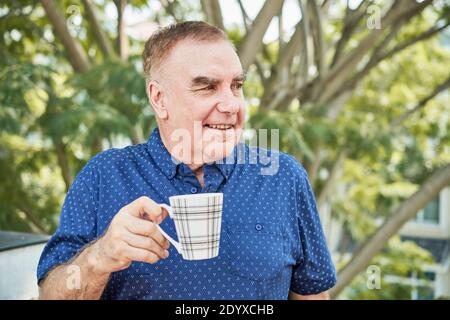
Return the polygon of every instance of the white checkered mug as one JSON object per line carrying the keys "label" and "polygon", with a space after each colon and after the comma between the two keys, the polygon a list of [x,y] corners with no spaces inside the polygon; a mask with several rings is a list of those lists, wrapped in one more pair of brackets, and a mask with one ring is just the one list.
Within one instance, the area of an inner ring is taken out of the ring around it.
{"label": "white checkered mug", "polygon": [[169,240],[183,258],[187,260],[200,260],[213,258],[219,255],[219,248],[222,216],[223,193],[199,193],[201,194],[175,196],[169,197],[170,205],[164,204],[158,204],[167,210],[170,218],[174,220],[177,235],[179,242],[175,240],[170,236],[158,225],[157,226],[162,235]]}

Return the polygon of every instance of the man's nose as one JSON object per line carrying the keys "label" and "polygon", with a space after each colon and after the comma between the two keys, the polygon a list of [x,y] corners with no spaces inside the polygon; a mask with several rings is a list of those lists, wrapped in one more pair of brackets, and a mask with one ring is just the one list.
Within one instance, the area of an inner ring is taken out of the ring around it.
{"label": "man's nose", "polygon": [[234,114],[238,112],[240,108],[241,100],[240,98],[235,96],[232,92],[222,94],[221,98],[217,105],[217,109],[221,112],[230,114]]}

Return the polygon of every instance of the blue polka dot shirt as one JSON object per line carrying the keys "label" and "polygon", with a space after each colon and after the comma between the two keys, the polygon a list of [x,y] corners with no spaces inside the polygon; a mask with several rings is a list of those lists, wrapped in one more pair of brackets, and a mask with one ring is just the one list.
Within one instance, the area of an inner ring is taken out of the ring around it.
{"label": "blue polka dot shirt", "polygon": [[[200,185],[193,172],[184,163],[176,163],[162,143],[159,131],[155,129],[147,143],[104,151],[90,160],[77,176],[66,197],[62,209],[59,227],[47,244],[41,256],[37,272],[38,281],[42,280],[51,269],[70,260],[85,246],[102,235],[117,212],[124,206],[141,196],[148,196],[156,202],[169,204],[169,197],[175,195],[212,192],[222,192],[224,196],[219,255],[213,259],[192,261],[183,260],[172,245],[169,249],[170,257],[153,264],[133,262],[129,268],[112,274],[102,295],[102,299],[287,299],[289,291],[304,295],[317,294],[333,287],[336,281],[336,273],[328,250],[316,207],[315,200],[304,169],[296,159],[286,153],[238,144],[227,160],[204,165],[204,188]],[[278,157],[278,169],[270,174],[264,173],[264,161],[251,161],[255,154],[257,159],[264,157]],[[176,239],[174,222],[168,217],[160,225],[171,236]]]}

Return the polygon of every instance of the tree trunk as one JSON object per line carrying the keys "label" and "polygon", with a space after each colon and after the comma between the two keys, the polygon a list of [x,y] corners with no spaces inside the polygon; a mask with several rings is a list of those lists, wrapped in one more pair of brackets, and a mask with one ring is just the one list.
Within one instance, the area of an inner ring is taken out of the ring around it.
{"label": "tree trunk", "polygon": [[72,183],[72,176],[69,162],[67,157],[66,146],[58,139],[53,139],[53,142],[55,147],[57,158],[58,164],[60,168],[64,183],[66,188],[66,193],[68,191]]}
{"label": "tree trunk", "polygon": [[97,136],[98,137],[95,137],[92,143],[91,148],[91,155],[92,157],[101,152],[102,150],[103,152],[103,143],[101,138]]}
{"label": "tree trunk", "polygon": [[112,45],[108,37],[102,28],[99,22],[96,14],[94,5],[93,5],[91,0],[82,0],[85,8],[86,14],[92,28],[93,33],[98,42],[100,49],[105,57],[110,59],[114,59],[116,57],[116,53],[115,53]]}
{"label": "tree trunk", "polygon": [[243,68],[246,69],[254,62],[256,55],[260,52],[263,45],[262,41],[265,33],[271,21],[274,16],[278,15],[281,10],[284,1],[280,0],[272,0],[270,1],[266,1],[254,21],[249,30],[244,37],[238,47],[239,54]]}
{"label": "tree trunk", "polygon": [[320,148],[318,149],[317,149],[312,160],[307,162],[305,166],[311,186],[314,190],[315,184],[315,183],[318,173],[318,171],[325,155],[325,153],[324,149]]}
{"label": "tree trunk", "polygon": [[201,3],[202,9],[205,14],[207,22],[216,26],[222,29],[223,30],[225,30],[223,23],[223,19],[219,2],[218,0],[201,0]]}
{"label": "tree trunk", "polygon": [[131,140],[134,145],[142,143],[145,141],[144,135],[139,125],[134,125],[131,132]]}
{"label": "tree trunk", "polygon": [[33,232],[35,232],[43,234],[47,234],[48,232],[47,228],[46,228],[42,225],[37,217],[36,218],[32,212],[32,209],[22,202],[18,203],[17,204],[17,208],[24,213],[27,219],[30,224],[32,229],[34,229]]}
{"label": "tree trunk", "polygon": [[164,9],[166,13],[173,17],[176,23],[183,21],[183,18],[179,16],[179,15],[176,10],[176,5],[178,4],[176,1],[172,0],[160,0],[160,2]]}
{"label": "tree trunk", "polygon": [[65,48],[69,61],[75,71],[81,73],[86,72],[89,68],[89,62],[87,57],[80,43],[70,35],[70,33],[63,15],[61,14],[60,10],[55,3],[51,0],[41,0],[45,11],[49,19],[52,24],[56,34],[57,34]]}
{"label": "tree trunk", "polygon": [[328,196],[333,189],[335,182],[336,177],[340,168],[347,155],[348,151],[345,147],[339,151],[336,158],[331,167],[329,171],[329,175],[317,198],[317,203],[318,211],[321,212],[327,200]]}
{"label": "tree trunk", "polygon": [[118,16],[118,39],[117,37],[118,49],[119,55],[121,60],[127,60],[128,56],[128,38],[125,31],[125,27],[126,27],[124,19],[124,11],[127,4],[127,0],[115,0],[114,2],[117,8]]}
{"label": "tree trunk", "polygon": [[390,216],[376,232],[369,239],[365,241],[359,249],[353,254],[352,259],[338,274],[338,281],[336,285],[330,292],[332,297],[336,297],[344,288],[350,284],[351,280],[361,272],[370,262],[375,255],[380,252],[394,234],[396,234],[405,223],[416,215],[418,211],[426,206],[426,204],[435,198],[443,188],[450,184],[450,164],[447,164],[446,166],[438,170],[429,177],[422,185],[419,190],[401,204],[399,208],[394,210]]}

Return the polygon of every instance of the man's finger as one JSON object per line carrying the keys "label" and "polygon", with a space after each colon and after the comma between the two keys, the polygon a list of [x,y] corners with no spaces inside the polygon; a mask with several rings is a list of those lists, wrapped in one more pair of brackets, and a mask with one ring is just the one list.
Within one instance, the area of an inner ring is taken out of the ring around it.
{"label": "man's finger", "polygon": [[139,235],[131,234],[133,233],[128,233],[125,237],[125,241],[131,246],[137,248],[143,249],[151,251],[159,256],[159,258],[163,259],[167,258],[169,254],[167,250],[164,248],[152,238]]}
{"label": "man's finger", "polygon": [[170,245],[169,241],[163,236],[154,223],[133,217],[130,217],[125,226],[128,231],[134,234],[153,238],[162,248],[168,249]]}
{"label": "man's finger", "polygon": [[145,262],[153,264],[159,261],[160,260],[157,254],[148,250],[139,248],[136,248],[132,246],[128,245],[126,249],[125,255],[129,260],[134,261],[138,261]]}
{"label": "man's finger", "polygon": [[162,222],[168,215],[169,217],[169,212],[163,207],[159,207],[161,208],[161,212],[160,221],[159,220],[158,224]]}
{"label": "man's finger", "polygon": [[143,196],[138,198],[126,206],[125,208],[132,216],[147,220],[149,220],[159,224],[165,217],[164,210],[158,204],[148,197]]}

